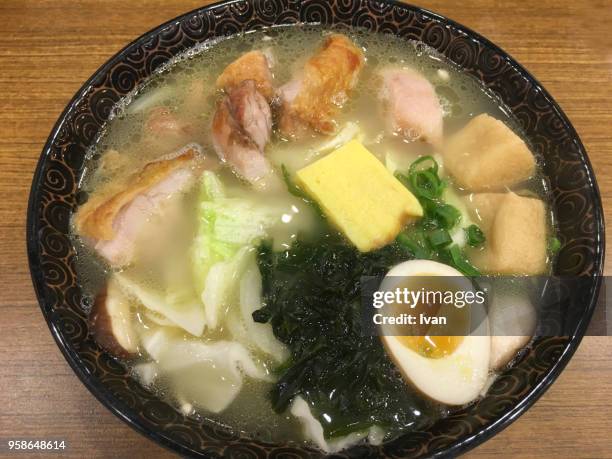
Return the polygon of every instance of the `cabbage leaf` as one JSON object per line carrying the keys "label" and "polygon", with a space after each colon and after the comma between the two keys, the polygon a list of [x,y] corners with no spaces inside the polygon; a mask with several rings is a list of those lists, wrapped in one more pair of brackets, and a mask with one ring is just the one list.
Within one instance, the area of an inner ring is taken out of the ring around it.
{"label": "cabbage leaf", "polygon": [[204,304],[207,326],[213,330],[220,325],[222,315],[229,305],[231,293],[239,289],[240,279],[245,269],[245,261],[249,250],[253,250],[253,246],[266,236],[268,229],[280,220],[283,210],[277,205],[268,205],[252,198],[230,196],[216,174],[210,171],[205,171],[201,179],[197,214],[198,228],[191,252],[192,271],[196,290],[200,295]]}

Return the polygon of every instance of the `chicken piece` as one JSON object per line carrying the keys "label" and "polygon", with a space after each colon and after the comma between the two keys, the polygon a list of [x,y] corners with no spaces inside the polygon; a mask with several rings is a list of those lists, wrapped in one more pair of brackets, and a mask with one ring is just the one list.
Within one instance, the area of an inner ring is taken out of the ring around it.
{"label": "chicken piece", "polygon": [[486,114],[481,114],[474,118],[462,129],[450,138],[444,149],[444,166],[454,179],[457,185],[469,191],[497,191],[514,185],[530,178],[535,173],[535,159],[524,141],[502,122]]}
{"label": "chicken piece", "polygon": [[237,87],[245,80],[253,80],[258,91],[269,101],[274,97],[273,76],[271,71],[272,63],[272,56],[259,50],[255,50],[244,54],[227,66],[223,72],[217,79],[216,84],[217,88],[228,92]]}
{"label": "chicken piece", "polygon": [[427,79],[417,72],[411,69],[386,69],[381,74],[383,81],[380,96],[389,113],[389,123],[391,131],[411,139],[418,139],[437,146],[442,140],[443,126],[443,111],[433,86]]}
{"label": "chicken piece", "polygon": [[307,132],[309,128],[324,134],[333,134],[336,129],[336,124],[333,118],[348,98],[349,93],[357,83],[359,73],[363,66],[365,59],[362,51],[344,35],[334,34],[327,38],[322,48],[307,61],[301,74],[292,81],[280,88],[281,108],[280,129],[283,134],[290,137],[299,137]]}
{"label": "chicken piece", "polygon": [[192,124],[182,120],[170,109],[164,106],[160,106],[152,109],[145,122],[145,129],[149,132],[157,136],[188,135],[193,135],[195,130]]}
{"label": "chicken piece", "polygon": [[126,166],[128,162],[127,158],[118,151],[114,149],[109,149],[103,154],[100,159],[99,170],[105,174],[111,174],[116,173],[122,169]]}
{"label": "chicken piece", "polygon": [[227,94],[219,103],[213,119],[212,126],[213,145],[220,159],[228,163],[239,176],[254,184],[260,183],[264,179],[272,174],[273,170],[271,165],[264,155],[264,149],[270,137],[272,126],[272,117],[270,107],[263,95],[257,90],[255,80],[245,80]]}
{"label": "chicken piece", "polygon": [[194,123],[187,120],[174,110],[166,106],[156,106],[148,111],[144,123],[140,148],[145,150],[148,158],[154,159],[165,154],[170,151],[174,151],[189,143],[194,142],[201,141],[196,135],[198,132]]}
{"label": "chicken piece", "polygon": [[94,249],[114,267],[122,266],[129,263],[134,256],[136,240],[144,224],[154,215],[160,214],[169,198],[184,191],[194,180],[196,173],[193,160],[200,151],[195,145],[187,147],[175,157],[149,163],[141,171],[128,178],[128,187],[117,191],[112,183],[109,189],[101,190],[79,209],[75,218],[75,228],[80,235],[90,242]]}
{"label": "chicken piece", "polygon": [[470,200],[470,205],[474,221],[479,224],[486,237],[485,248],[470,255],[472,262],[484,272],[511,275],[515,274],[534,275],[542,274],[546,271],[547,253],[547,234],[546,211],[543,201],[533,198],[525,197],[510,193],[483,193],[473,195]]}

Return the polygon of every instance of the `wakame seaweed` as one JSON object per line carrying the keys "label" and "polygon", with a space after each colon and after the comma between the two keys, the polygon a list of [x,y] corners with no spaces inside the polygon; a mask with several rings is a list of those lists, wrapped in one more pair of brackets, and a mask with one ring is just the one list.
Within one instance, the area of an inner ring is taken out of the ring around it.
{"label": "wakame seaweed", "polygon": [[258,262],[263,282],[264,306],[253,314],[254,320],[261,322],[271,322],[275,336],[291,350],[291,358],[277,370],[279,378],[271,393],[273,408],[278,412],[285,411],[295,396],[301,396],[310,404],[312,413],[321,423],[327,437],[336,437],[377,425],[391,432],[411,427],[421,428],[426,419],[430,422],[437,417],[438,408],[418,395],[404,382],[395,366],[388,357],[379,338],[370,336],[361,328],[360,276],[383,276],[391,266],[411,258],[411,254],[397,242],[375,251],[362,254],[338,234],[330,230],[319,239],[311,241],[299,239],[286,251],[274,252],[270,243],[266,242],[259,247]]}

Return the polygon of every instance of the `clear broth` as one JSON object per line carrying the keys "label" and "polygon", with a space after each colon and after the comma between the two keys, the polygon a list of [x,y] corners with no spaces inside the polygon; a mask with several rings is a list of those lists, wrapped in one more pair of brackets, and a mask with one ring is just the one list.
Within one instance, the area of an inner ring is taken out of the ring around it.
{"label": "clear broth", "polygon": [[[192,142],[200,144],[210,161],[217,161],[210,139],[210,125],[218,94],[215,88],[215,80],[227,64],[248,50],[270,48],[275,56],[274,74],[276,87],[284,83],[320,45],[323,36],[330,33],[329,29],[310,26],[297,26],[258,31],[229,38],[191,50],[175,59],[115,107],[113,115],[87,157],[79,188],[87,194],[94,193],[110,181],[123,180],[147,163]],[[446,136],[462,126],[475,115],[486,113],[502,120],[522,136],[518,124],[498,98],[439,54],[420,43],[402,40],[392,35],[376,34],[364,30],[340,29],[364,49],[367,61],[358,84],[337,120],[340,127],[347,121],[357,122],[365,137],[364,145],[384,162],[386,153],[392,152],[400,167],[407,168],[418,156],[435,153],[429,145],[385,135],[384,117],[377,99],[379,81],[376,76],[376,71],[385,66],[410,66],[425,75],[435,87],[446,113],[444,127]],[[268,441],[302,440],[301,428],[291,415],[273,413],[267,398],[272,384],[247,380],[238,398],[225,412],[213,416],[196,408],[190,415],[205,417]],[[284,165],[294,171],[317,159],[319,146],[326,141],[317,135],[294,143],[281,140],[276,135],[267,147],[266,154],[276,166]],[[196,128],[193,133],[170,139],[149,139],[143,132],[144,120],[152,108],[162,105],[169,107],[183,119],[194,124]],[[91,298],[100,290],[109,274],[109,269],[74,235],[78,255],[77,268],[85,294]],[[173,391],[173,383],[162,378],[154,388],[165,399],[177,405],[179,397]],[[546,189],[542,177],[537,177],[524,186],[523,191],[544,197]],[[245,185],[226,171],[222,179],[239,193],[248,191]],[[156,327],[137,310],[134,318],[142,327]],[[140,273],[141,282],[155,284],[156,275]],[[149,359],[144,353],[140,358],[125,362],[128,368]],[[216,337],[224,338],[228,331],[221,329]],[[277,199],[286,199],[291,204],[291,197],[284,194]],[[125,270],[137,272],[140,268],[135,266]]]}

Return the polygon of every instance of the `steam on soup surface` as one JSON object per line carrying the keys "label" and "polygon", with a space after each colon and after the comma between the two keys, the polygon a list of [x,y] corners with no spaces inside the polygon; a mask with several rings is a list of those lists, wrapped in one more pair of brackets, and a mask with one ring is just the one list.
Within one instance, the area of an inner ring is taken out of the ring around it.
{"label": "steam on soup surface", "polygon": [[[403,432],[426,428],[453,408],[480,397],[495,371],[507,365],[531,337],[534,319],[526,321],[524,336],[478,336],[399,339],[371,337],[363,331],[359,313],[360,277],[370,275],[441,275],[472,276],[480,274],[535,275],[548,271],[549,217],[535,159],[503,106],[479,85],[425,45],[359,30],[337,31],[307,27],[259,31],[190,51],[157,74],[118,106],[87,161],[81,187],[88,195],[72,221],[84,290],[96,299],[90,315],[92,333],[101,346],[118,357],[139,381],[189,415],[202,416],[271,441],[306,441],[326,451],[336,451],[360,441],[380,442]],[[525,294],[515,292],[512,297],[495,300],[524,312],[533,310]]]}

